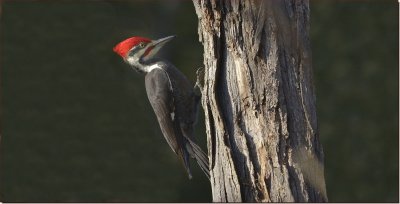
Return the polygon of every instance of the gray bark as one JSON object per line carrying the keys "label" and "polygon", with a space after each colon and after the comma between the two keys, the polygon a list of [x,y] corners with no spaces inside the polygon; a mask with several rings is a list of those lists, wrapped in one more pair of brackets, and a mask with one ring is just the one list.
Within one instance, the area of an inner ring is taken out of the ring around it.
{"label": "gray bark", "polygon": [[[0,0],[0,20],[1,22],[2,14],[2,0]],[[0,124],[0,126],[0,145],[1,143],[2,128]],[[2,30],[1,24],[0,25],[0,34]],[[0,108],[0,116],[2,115],[2,111]],[[1,93],[0,96],[0,101],[2,100],[1,97]],[[2,78],[1,75],[0,73],[0,78]],[[2,60],[0,57],[0,61]]]}
{"label": "gray bark", "polygon": [[319,202],[327,201],[325,186],[322,149],[318,136],[314,87],[312,81],[311,53],[309,37],[309,2],[294,0],[193,0],[199,23],[199,38],[204,47],[204,83],[202,89],[202,104],[205,114],[211,173],[212,196],[214,202]]}

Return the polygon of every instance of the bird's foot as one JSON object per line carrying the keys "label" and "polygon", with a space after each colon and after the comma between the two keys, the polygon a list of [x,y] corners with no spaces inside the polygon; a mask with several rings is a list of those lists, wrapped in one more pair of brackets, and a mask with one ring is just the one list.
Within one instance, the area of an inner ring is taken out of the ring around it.
{"label": "bird's foot", "polygon": [[204,67],[200,67],[196,70],[196,74],[197,78],[196,83],[194,87],[194,91],[197,96],[201,96],[202,94],[203,89],[204,85],[204,75],[205,71]]}

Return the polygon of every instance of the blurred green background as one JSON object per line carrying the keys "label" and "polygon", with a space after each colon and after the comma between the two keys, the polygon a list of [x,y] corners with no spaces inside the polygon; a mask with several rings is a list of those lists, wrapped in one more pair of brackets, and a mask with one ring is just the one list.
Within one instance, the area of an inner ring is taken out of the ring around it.
{"label": "blurred green background", "polygon": [[[196,68],[202,65],[202,45],[198,42],[197,29],[197,18],[191,1],[9,1],[3,1],[0,37],[1,93],[1,122],[2,131],[0,159],[0,200],[6,202],[211,202],[210,185],[198,168],[194,166],[194,180],[188,180],[183,168],[164,140],[144,90],[144,78],[132,70],[112,51],[112,47],[121,40],[134,35],[158,38],[173,34],[179,36],[164,48],[163,56],[172,62],[194,81]],[[316,88],[320,137],[324,147],[327,190],[330,202],[398,202],[398,102],[398,1],[371,1],[311,1],[311,27],[310,36],[312,41],[314,80]],[[201,144],[205,147],[204,125],[201,118],[196,131]]]}

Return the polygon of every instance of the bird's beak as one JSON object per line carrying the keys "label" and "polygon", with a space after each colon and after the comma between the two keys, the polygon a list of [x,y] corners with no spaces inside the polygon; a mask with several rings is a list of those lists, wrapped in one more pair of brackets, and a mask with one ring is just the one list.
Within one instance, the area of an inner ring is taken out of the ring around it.
{"label": "bird's beak", "polygon": [[165,37],[157,40],[153,40],[151,43],[151,46],[155,48],[159,48],[163,47],[166,43],[170,41],[174,38],[176,37],[174,36],[167,36],[169,37]]}
{"label": "bird's beak", "polygon": [[168,42],[174,38],[176,37],[174,36],[169,36],[160,39],[151,41],[148,45],[146,51],[144,52],[143,59],[146,60],[150,59],[151,58],[158,53],[159,50]]}

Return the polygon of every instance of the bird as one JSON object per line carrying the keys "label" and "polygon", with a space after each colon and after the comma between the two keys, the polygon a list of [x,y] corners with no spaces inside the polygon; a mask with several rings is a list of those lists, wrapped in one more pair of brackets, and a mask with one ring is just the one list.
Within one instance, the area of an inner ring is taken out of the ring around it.
{"label": "bird", "polygon": [[134,70],[145,75],[145,85],[147,96],[157,118],[162,133],[170,147],[182,162],[190,180],[192,176],[189,158],[194,158],[205,175],[210,179],[209,163],[207,154],[196,144],[194,136],[194,126],[197,120],[198,108],[201,97],[199,93],[183,73],[167,60],[157,57],[157,53],[166,43],[171,41],[176,36],[170,36],[155,40],[144,37],[134,36],[121,41],[112,50],[119,55]]}

